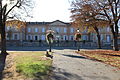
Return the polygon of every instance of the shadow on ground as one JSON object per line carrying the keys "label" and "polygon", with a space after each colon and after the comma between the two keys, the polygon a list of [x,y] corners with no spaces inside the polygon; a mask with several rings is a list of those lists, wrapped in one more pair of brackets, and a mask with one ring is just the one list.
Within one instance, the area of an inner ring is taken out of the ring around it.
{"label": "shadow on ground", "polygon": [[94,75],[96,74],[92,75],[90,74],[86,75],[82,74],[84,75],[78,76],[81,74],[76,75],[78,74],[71,73],[66,71],[66,70],[59,68],[53,67],[53,71],[51,76],[51,80],[112,80],[109,78],[104,76]]}
{"label": "shadow on ground", "polygon": [[[53,67],[53,72],[52,73],[51,80],[83,80],[85,79],[82,79],[82,77],[72,73],[69,73],[64,70],[59,68]],[[76,79],[74,79],[74,78],[75,78]]]}
{"label": "shadow on ground", "polygon": [[5,65],[7,55],[2,55],[4,54],[0,55],[0,80],[2,80],[3,76],[3,72]]}
{"label": "shadow on ground", "polygon": [[63,55],[68,57],[75,58],[88,59],[82,56],[73,55],[69,55],[63,54]]}

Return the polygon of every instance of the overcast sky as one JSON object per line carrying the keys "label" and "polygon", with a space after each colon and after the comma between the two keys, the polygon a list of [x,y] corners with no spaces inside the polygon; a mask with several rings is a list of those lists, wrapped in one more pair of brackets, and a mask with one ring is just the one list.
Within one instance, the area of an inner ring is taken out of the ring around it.
{"label": "overcast sky", "polygon": [[70,10],[70,5],[69,0],[35,0],[36,2],[36,3],[35,7],[33,11],[33,15],[34,19],[33,17],[32,21],[49,21],[52,22],[50,21],[60,20],[66,22],[70,22],[70,14],[71,16],[70,12],[69,8]]}

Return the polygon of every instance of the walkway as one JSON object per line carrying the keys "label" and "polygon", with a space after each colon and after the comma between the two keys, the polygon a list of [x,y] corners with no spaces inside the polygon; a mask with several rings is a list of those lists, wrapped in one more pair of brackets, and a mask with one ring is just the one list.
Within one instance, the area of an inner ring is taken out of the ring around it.
{"label": "walkway", "polygon": [[96,61],[91,60],[84,57],[75,53],[73,50],[54,50],[55,54],[54,52],[53,65],[53,71],[52,80],[120,80],[120,70],[116,68],[106,64]]}

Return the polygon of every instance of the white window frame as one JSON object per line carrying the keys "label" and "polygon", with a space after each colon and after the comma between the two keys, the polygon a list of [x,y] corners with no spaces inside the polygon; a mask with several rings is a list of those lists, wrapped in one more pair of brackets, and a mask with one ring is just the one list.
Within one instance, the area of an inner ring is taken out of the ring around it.
{"label": "white window frame", "polygon": [[36,32],[40,31],[39,30],[36,26],[35,31]]}
{"label": "white window frame", "polygon": [[56,29],[56,32],[60,32],[60,28],[58,26]]}
{"label": "white window frame", "polygon": [[[15,33],[14,35],[13,33],[13,40],[14,40],[19,40],[19,34]],[[17,35],[16,39],[15,39],[15,35]]]}
{"label": "white window frame", "polygon": [[68,36],[67,35],[63,35],[63,40],[68,40]]}
{"label": "white window frame", "polygon": [[64,33],[67,33],[67,28],[64,28]]}
{"label": "white window frame", "polygon": [[41,35],[41,40],[45,40],[45,35]]}
{"label": "white window frame", "polygon": [[43,26],[42,28],[42,32],[45,32],[45,28]]}
{"label": "white window frame", "polygon": [[70,32],[73,33],[74,33],[74,28],[70,28]]}
{"label": "white window frame", "polygon": [[[32,40],[32,35],[29,35],[27,35],[27,40],[30,40]],[[30,36],[30,39],[29,38],[29,36]]]}
{"label": "white window frame", "polygon": [[[75,40],[74,39],[74,35],[70,35],[69,40]],[[72,38],[73,38],[73,39],[72,39]]]}
{"label": "white window frame", "polygon": [[28,30],[26,31],[31,32],[31,28],[30,27],[26,29]]}

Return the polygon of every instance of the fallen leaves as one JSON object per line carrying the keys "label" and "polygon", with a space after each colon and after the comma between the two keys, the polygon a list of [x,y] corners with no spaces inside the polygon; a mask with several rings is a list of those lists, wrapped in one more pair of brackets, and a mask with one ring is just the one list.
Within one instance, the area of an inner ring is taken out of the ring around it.
{"label": "fallen leaves", "polygon": [[87,51],[79,51],[78,53],[91,59],[93,59],[106,63],[116,67],[120,68],[120,51],[104,50],[91,50]]}

